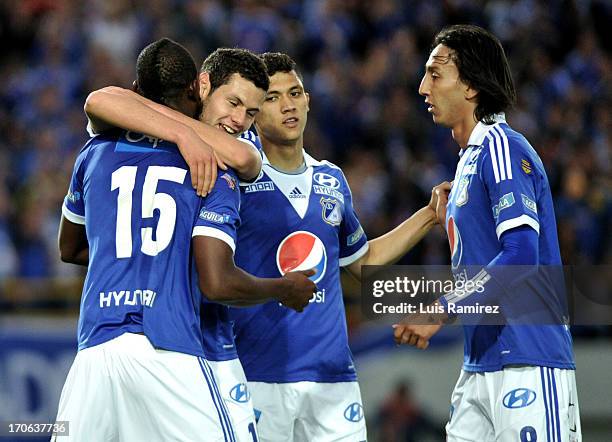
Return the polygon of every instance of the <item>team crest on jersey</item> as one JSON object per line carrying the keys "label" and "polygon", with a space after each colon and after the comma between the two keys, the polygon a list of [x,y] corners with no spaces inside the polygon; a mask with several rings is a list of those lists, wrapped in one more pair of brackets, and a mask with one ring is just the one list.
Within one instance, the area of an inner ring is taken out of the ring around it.
{"label": "team crest on jersey", "polygon": [[224,179],[227,183],[229,187],[231,190],[235,190],[237,186],[235,178],[228,174],[229,173],[224,173],[220,178]]}
{"label": "team crest on jersey", "polygon": [[523,171],[527,174],[531,174],[532,170],[532,166],[531,166],[530,162],[525,159],[522,159],[521,162],[521,167]]}
{"label": "team crest on jersey", "polygon": [[449,243],[451,254],[451,258],[452,268],[457,269],[461,261],[463,248],[461,236],[458,228],[456,224],[453,216],[450,216],[447,223],[447,228]]}
{"label": "team crest on jersey", "polygon": [[458,207],[460,207],[466,204],[468,200],[468,187],[470,180],[466,177],[462,177],[459,183],[457,192],[458,192],[455,202]]}
{"label": "team crest on jersey", "polygon": [[294,271],[314,269],[317,272],[309,278],[317,284],[325,275],[327,258],[325,247],[321,239],[311,232],[303,231],[298,231],[288,235],[281,242],[277,250],[276,259],[278,269],[281,275]]}
{"label": "team crest on jersey", "polygon": [[338,200],[331,198],[321,198],[320,203],[322,206],[322,217],[325,222],[333,226],[337,226],[341,224],[342,220],[341,206]]}

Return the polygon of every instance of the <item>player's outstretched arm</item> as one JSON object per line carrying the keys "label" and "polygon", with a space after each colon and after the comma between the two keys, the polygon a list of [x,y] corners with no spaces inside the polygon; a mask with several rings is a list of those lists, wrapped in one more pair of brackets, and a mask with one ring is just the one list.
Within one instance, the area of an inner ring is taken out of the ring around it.
{"label": "player's outstretched arm", "polygon": [[73,223],[62,216],[60,224],[58,239],[58,243],[60,254],[60,259],[64,262],[80,265],[88,266],[89,256],[89,246],[84,225]]}
{"label": "player's outstretched arm", "polygon": [[445,208],[451,183],[445,182],[435,186],[432,190],[432,194],[429,204],[418,211],[398,226],[386,234],[368,241],[369,249],[362,257],[346,267],[353,276],[361,280],[361,265],[386,265],[395,263],[419,242],[429,231],[435,225],[440,223],[439,217],[445,216]]}
{"label": "player's outstretched arm", "polygon": [[313,294],[317,289],[315,284],[307,278],[315,272],[291,272],[281,278],[259,278],[251,275],[236,267],[233,258],[233,252],[227,243],[216,238],[205,236],[197,236],[193,238],[194,253],[201,291],[212,301],[237,306],[245,306],[277,300],[286,306],[300,312],[307,306]]}
{"label": "player's outstretched arm", "polygon": [[[169,119],[191,128],[201,139],[212,147],[221,164],[226,164],[235,169],[241,179],[250,180],[258,176],[261,169],[261,158],[256,150],[219,129],[203,123],[163,105],[154,102],[132,91],[114,86],[110,86],[90,93],[85,105],[85,112],[98,120],[112,123],[115,126],[127,128],[122,125],[129,111],[130,118],[136,121],[134,114],[136,107],[147,114],[147,118],[140,116],[139,128],[128,129],[157,136],[142,129],[145,125],[152,130],[156,130],[156,125],[162,124],[171,126]],[[132,104],[132,109],[122,109],[117,116],[117,110],[112,109],[118,105],[115,101],[118,97],[124,97],[127,106],[130,100],[135,101],[141,105]],[[189,159],[198,153],[190,146],[185,146],[181,153],[189,164]],[[141,106],[146,106],[149,110],[161,114],[156,117],[148,111],[143,110]],[[159,138],[170,140],[160,135]],[[149,122],[148,118],[155,118]]]}

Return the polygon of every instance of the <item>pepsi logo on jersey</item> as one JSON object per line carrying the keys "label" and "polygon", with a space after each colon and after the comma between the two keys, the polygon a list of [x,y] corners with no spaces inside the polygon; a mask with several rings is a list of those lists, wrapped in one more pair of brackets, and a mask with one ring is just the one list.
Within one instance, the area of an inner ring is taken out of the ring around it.
{"label": "pepsi logo on jersey", "polygon": [[452,268],[455,269],[460,265],[463,249],[461,236],[458,228],[455,222],[454,217],[450,216],[448,220],[447,225],[447,229],[448,235],[451,254],[451,258]]}
{"label": "pepsi logo on jersey", "polygon": [[285,275],[286,272],[313,269],[317,272],[309,278],[316,283],[320,281],[325,274],[327,261],[327,256],[325,247],[321,239],[311,232],[303,231],[298,231],[290,234],[283,239],[278,247],[276,257],[276,261],[278,269],[281,275]]}

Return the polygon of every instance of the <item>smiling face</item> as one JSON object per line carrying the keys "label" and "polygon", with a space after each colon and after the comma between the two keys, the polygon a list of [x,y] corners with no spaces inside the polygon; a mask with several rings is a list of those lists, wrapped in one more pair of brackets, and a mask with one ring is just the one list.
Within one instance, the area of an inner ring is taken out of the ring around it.
{"label": "smiling face", "polygon": [[431,53],[425,67],[426,71],[419,88],[419,94],[425,97],[425,102],[429,105],[428,111],[432,116],[435,123],[451,128],[459,126],[467,120],[474,119],[473,115],[476,104],[474,99],[476,92],[463,82],[459,77],[459,71],[452,57],[451,49],[443,45],[437,45]]}
{"label": "smiling face", "polygon": [[255,117],[260,110],[265,97],[265,91],[255,86],[255,84],[236,73],[231,76],[228,82],[220,86],[211,93],[208,73],[201,73],[200,78],[200,86],[202,93],[203,110],[199,120],[220,129],[233,136],[237,137],[251,126]]}
{"label": "smiling face", "polygon": [[270,86],[260,113],[256,120],[256,127],[262,138],[266,139],[277,145],[293,145],[301,139],[306,125],[309,108],[309,96],[304,90],[303,84],[294,70],[290,72],[278,72],[270,77]]}

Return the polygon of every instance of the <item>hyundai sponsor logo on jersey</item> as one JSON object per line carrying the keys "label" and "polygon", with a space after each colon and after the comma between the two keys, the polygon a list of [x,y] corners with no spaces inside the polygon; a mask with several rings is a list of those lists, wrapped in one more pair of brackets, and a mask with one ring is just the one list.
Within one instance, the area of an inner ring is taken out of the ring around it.
{"label": "hyundai sponsor logo on jersey", "polygon": [[315,269],[316,273],[309,278],[316,283],[322,279],[325,273],[327,257],[325,248],[322,241],[313,233],[305,231],[297,231],[287,236],[280,244],[277,250],[276,259],[278,269],[282,276],[291,271]]}
{"label": "hyundai sponsor logo on jersey", "polygon": [[536,398],[536,393],[532,390],[524,388],[518,388],[509,392],[504,396],[503,400],[503,404],[505,407],[510,409],[523,408],[528,406],[534,402]]}
{"label": "hyundai sponsor logo on jersey", "polygon": [[274,191],[275,189],[274,183],[271,181],[260,181],[262,182],[258,182],[250,184],[246,186],[245,187],[245,193],[259,192],[264,191]]}
{"label": "hyundai sponsor logo on jersey", "polygon": [[320,194],[333,197],[344,203],[344,195],[339,191],[326,186],[318,185],[313,185],[313,189],[316,194]]}
{"label": "hyundai sponsor logo on jersey", "polygon": [[345,419],[351,422],[357,422],[361,421],[364,417],[363,406],[359,403],[356,402],[351,404],[345,409],[344,414]]}
{"label": "hyundai sponsor logo on jersey", "polygon": [[462,253],[463,249],[461,236],[458,228],[456,224],[453,215],[448,220],[447,230],[448,234],[451,256],[452,268],[455,269],[458,267],[461,261]]}
{"label": "hyundai sponsor logo on jersey", "polygon": [[314,181],[323,186],[329,187],[333,189],[337,189],[341,186],[339,180],[335,177],[329,174],[323,172],[319,172],[314,174]]}
{"label": "hyundai sponsor logo on jersey", "polygon": [[250,393],[248,390],[247,384],[243,383],[239,383],[233,387],[230,391],[230,397],[235,401],[241,403],[245,403],[249,401],[250,397]]}

